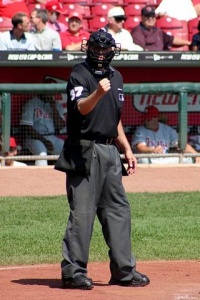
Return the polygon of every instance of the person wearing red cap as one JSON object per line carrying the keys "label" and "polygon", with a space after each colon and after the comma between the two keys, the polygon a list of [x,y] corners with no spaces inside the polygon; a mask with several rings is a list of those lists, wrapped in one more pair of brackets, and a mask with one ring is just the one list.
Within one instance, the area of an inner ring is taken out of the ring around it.
{"label": "person wearing red cap", "polygon": [[64,23],[60,22],[59,23],[59,18],[60,14],[66,15],[67,14],[67,10],[65,10],[62,6],[62,4],[55,0],[47,2],[45,7],[48,12],[48,19],[47,26],[59,32],[64,32],[67,30],[67,26]]}
{"label": "person wearing red cap", "polygon": [[155,10],[153,6],[148,5],[144,7],[143,7],[141,11],[141,20],[140,24],[132,29],[131,34],[133,39],[135,43],[139,45],[146,51],[160,51],[164,50],[167,51],[171,49],[169,48],[175,47],[179,48],[177,47],[185,46],[189,46],[191,45],[191,41],[187,40],[171,35],[168,34],[160,28],[156,26],[156,14]]}
{"label": "person wearing red cap", "polygon": [[[17,145],[16,141],[14,137],[10,137],[10,146],[9,151],[5,152],[4,155],[5,157],[12,156],[16,156],[17,154]],[[1,162],[1,165],[7,167],[22,167],[27,166],[27,164],[22,162],[17,161],[13,159],[5,159],[5,162]]]}
{"label": "person wearing red cap", "polygon": [[[163,123],[159,122],[160,113],[158,109],[154,106],[147,106],[144,112],[144,125],[137,128],[133,136],[132,141],[132,148],[135,149],[136,153],[157,154],[164,154],[169,152],[171,147],[176,153],[178,150],[178,134],[175,129]],[[150,157],[152,158],[139,158],[138,161],[139,163],[168,164],[174,164],[179,163],[179,157],[162,157],[156,158]],[[197,153],[195,149],[189,144],[187,144],[184,151],[186,153]],[[183,157],[183,163],[193,163],[192,158],[188,157]],[[195,161],[196,163],[200,163],[200,158],[196,156]]]}
{"label": "person wearing red cap", "polygon": [[82,29],[82,17],[79,13],[73,12],[75,13],[71,13],[68,18],[68,30],[63,33],[60,33],[61,40],[62,44],[62,48],[63,50],[74,51],[80,51],[81,49],[82,40],[88,39],[90,35],[90,33]]}

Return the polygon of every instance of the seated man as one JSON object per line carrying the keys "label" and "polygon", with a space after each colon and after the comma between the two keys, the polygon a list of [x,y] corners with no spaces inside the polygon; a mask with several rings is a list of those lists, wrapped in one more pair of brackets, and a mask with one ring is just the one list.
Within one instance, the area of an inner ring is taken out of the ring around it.
{"label": "seated man", "polygon": [[190,46],[191,42],[188,40],[183,39],[170,35],[165,32],[160,28],[156,27],[156,15],[155,10],[152,6],[148,5],[144,7],[143,7],[141,11],[141,23],[137,26],[132,29],[131,34],[134,41],[136,43],[142,47],[145,51],[155,51],[170,50],[171,47]]}
{"label": "seated man", "polygon": [[7,50],[13,51],[36,50],[34,45],[34,41],[31,33],[28,32],[30,28],[30,19],[27,14],[23,13],[17,13],[12,17],[12,21],[13,29],[9,31],[2,32],[0,35],[0,50],[4,51]]}
{"label": "seated man", "polygon": [[61,41],[60,36],[58,32],[52,29],[47,26],[48,19],[48,15],[46,10],[44,9],[34,9],[31,13],[30,19],[31,21],[32,29],[32,33],[36,50],[41,51],[61,51],[62,49]]}
{"label": "seated man", "polygon": [[62,48],[63,50],[74,51],[80,51],[81,49],[82,40],[88,40],[90,33],[82,29],[82,19],[81,15],[75,12],[73,13],[71,13],[68,18],[68,30],[67,30],[64,32],[60,33],[60,35],[62,43]]}
{"label": "seated man", "polygon": [[200,126],[194,126],[189,134],[189,141],[191,145],[195,148],[196,151],[197,149],[197,152],[200,152]]}
{"label": "seated man", "polygon": [[[50,96],[44,95],[40,95],[40,99],[38,96],[26,102],[22,110],[22,116],[20,121],[20,125],[22,125],[22,131],[25,136],[24,146],[30,150],[33,155],[45,156],[48,154],[55,155],[59,155],[62,149],[64,142],[63,140],[56,136],[55,137],[56,130],[65,127],[65,120],[59,114],[56,105],[56,101]],[[47,160],[44,159],[40,160],[36,160],[35,165],[43,166],[47,166]]]}
{"label": "seated man", "polygon": [[[144,116],[144,125],[137,128],[133,136],[132,143],[132,148],[134,148],[137,153],[147,153],[162,154],[170,152],[170,148],[173,148],[175,152],[178,150],[178,135],[176,131],[171,127],[165,124],[159,122],[159,110],[154,106],[149,106],[145,109]],[[179,163],[179,157],[165,157],[155,158],[139,158],[138,161],[139,163],[168,164],[174,164]],[[184,152],[187,153],[198,153],[191,145],[187,144]],[[193,163],[192,158],[188,157],[183,157],[183,163]],[[195,160],[196,163],[200,163],[200,157],[196,157]]]}
{"label": "seated man", "polygon": [[[10,146],[9,151],[5,152],[4,155],[5,157],[12,156],[16,156],[17,154],[17,146],[15,138],[11,137],[10,138]],[[3,166],[10,167],[23,167],[28,165],[26,163],[17,161],[13,159],[6,159],[5,162],[1,162],[2,167]]]}
{"label": "seated man", "polygon": [[131,36],[130,32],[127,30],[123,28],[124,23],[127,17],[126,16],[124,11],[122,7],[117,6],[112,8],[108,11],[108,23],[105,28],[107,32],[111,34],[114,39],[116,43],[121,44],[121,50],[138,51],[143,51],[143,48],[137,43],[135,41]]}

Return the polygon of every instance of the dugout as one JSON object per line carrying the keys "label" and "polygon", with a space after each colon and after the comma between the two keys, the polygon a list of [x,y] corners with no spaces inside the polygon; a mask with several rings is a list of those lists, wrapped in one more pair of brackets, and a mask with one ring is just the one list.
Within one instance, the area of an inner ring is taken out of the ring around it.
{"label": "dugout", "polygon": [[[113,60],[112,65],[121,72],[124,79],[126,96],[125,106],[122,118],[125,131],[130,140],[136,127],[142,123],[142,113],[147,105],[156,105],[161,112],[163,122],[166,122],[178,130],[181,138],[180,141],[182,147],[186,143],[188,136],[194,135],[198,135],[200,107],[198,77],[198,73],[200,66],[200,54],[192,52],[123,52]],[[64,51],[62,52],[0,52],[1,80],[1,87],[0,94],[5,93],[10,96],[10,107],[6,109],[6,114],[11,114],[3,126],[6,146],[6,138],[8,131],[19,139],[19,144],[21,139],[20,134],[19,121],[22,104],[31,96],[32,88],[29,87],[31,83],[37,93],[37,86],[40,90],[41,84],[44,89],[44,94],[48,95],[49,89],[51,94],[56,95],[58,101],[65,102],[65,85],[72,68],[74,64],[83,61],[85,57],[84,53],[78,52],[71,53]],[[16,91],[7,89],[10,83],[10,89],[13,85],[24,87]],[[50,89],[50,83],[57,84],[61,89],[52,91],[52,85]],[[27,89],[27,85],[29,85],[28,92],[22,89]],[[176,85],[170,83],[177,83]]]}

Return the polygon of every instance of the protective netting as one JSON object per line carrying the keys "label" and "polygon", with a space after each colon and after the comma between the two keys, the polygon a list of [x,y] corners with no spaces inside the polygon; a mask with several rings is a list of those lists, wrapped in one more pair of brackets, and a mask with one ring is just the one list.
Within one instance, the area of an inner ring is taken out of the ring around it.
{"label": "protective netting", "polygon": [[[180,96],[177,92],[173,93],[173,89],[163,92],[154,90],[156,91],[138,93],[134,91],[133,92],[125,91],[125,103],[122,115],[122,121],[126,135],[130,143],[132,142],[132,138],[136,128],[144,123],[144,111],[146,107],[152,105],[156,107],[160,112],[159,119],[160,122],[171,126],[180,134],[181,129],[180,126],[180,113],[179,102]],[[31,153],[24,143],[26,137],[23,130],[21,122],[23,109],[29,100],[36,101],[37,104],[38,98],[47,101],[51,103],[54,102],[58,111],[60,117],[66,120],[67,114],[66,104],[67,100],[65,94],[50,94],[26,93],[24,94],[11,94],[10,132],[10,136],[15,138],[17,145],[17,154],[21,161],[25,160],[27,164],[34,164],[37,157]],[[182,120],[187,124],[187,141],[199,152],[200,146],[200,97],[198,93],[188,93],[187,97],[186,120]],[[55,126],[55,135],[64,140],[67,135],[67,129],[64,125],[62,129]],[[0,103],[0,125],[1,135],[3,138],[2,131],[2,121],[5,116],[3,116],[1,100]],[[56,160],[57,155],[48,154],[47,158],[49,163],[50,164]],[[1,144],[4,143],[1,139]]]}

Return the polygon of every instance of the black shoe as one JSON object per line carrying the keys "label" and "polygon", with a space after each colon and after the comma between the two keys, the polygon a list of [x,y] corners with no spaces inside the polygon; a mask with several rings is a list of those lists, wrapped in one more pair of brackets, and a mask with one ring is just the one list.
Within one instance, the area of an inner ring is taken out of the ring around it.
{"label": "black shoe", "polygon": [[62,278],[63,288],[74,289],[90,290],[94,288],[92,279],[88,278],[83,274],[79,274],[81,275],[78,275],[73,278],[64,278],[62,275]]}
{"label": "black shoe", "polygon": [[109,284],[112,285],[117,285],[131,287],[142,287],[148,285],[150,283],[150,279],[147,276],[136,271],[135,272],[133,276],[132,280],[128,281],[120,281],[113,278],[110,279]]}

